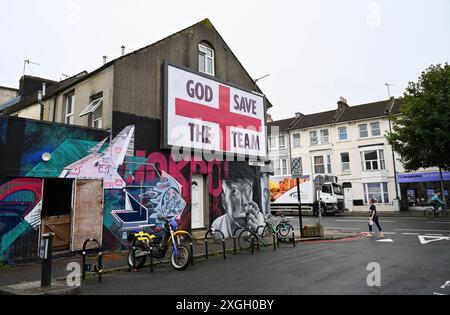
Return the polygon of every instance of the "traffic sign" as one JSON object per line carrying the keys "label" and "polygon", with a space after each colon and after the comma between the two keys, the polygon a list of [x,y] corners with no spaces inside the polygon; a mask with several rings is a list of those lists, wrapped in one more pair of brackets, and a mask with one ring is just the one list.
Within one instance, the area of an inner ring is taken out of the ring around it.
{"label": "traffic sign", "polygon": [[303,175],[302,162],[301,158],[296,158],[291,160],[291,167],[292,177],[295,179],[300,179]]}
{"label": "traffic sign", "polygon": [[319,175],[315,177],[314,182],[317,188],[320,189],[321,189],[325,182],[325,178],[321,175]]}

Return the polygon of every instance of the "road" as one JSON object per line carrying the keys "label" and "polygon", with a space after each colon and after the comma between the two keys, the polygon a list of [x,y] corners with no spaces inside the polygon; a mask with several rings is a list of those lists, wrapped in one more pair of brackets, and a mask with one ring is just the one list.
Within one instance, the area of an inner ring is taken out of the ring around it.
{"label": "road", "polygon": [[[194,266],[183,272],[176,272],[167,267],[156,269],[153,275],[146,268],[138,273],[123,272],[106,276],[103,283],[88,283],[82,287],[82,294],[158,294],[181,295],[281,295],[316,294],[420,294],[431,295],[450,294],[450,286],[444,284],[450,280],[450,237],[445,238],[450,232],[450,220],[439,222],[425,219],[397,218],[381,219],[389,234],[381,243],[379,238],[365,238],[353,241],[306,243],[299,244],[296,248],[285,247],[275,252],[267,248],[252,256],[248,253],[231,256],[225,261],[219,258],[198,262]],[[359,229],[366,232],[365,218],[350,218],[328,217],[323,220],[325,225],[334,228]],[[380,268],[380,286],[368,286],[367,279],[373,269],[367,270],[369,263],[377,263]]]}
{"label": "road", "polygon": [[[419,235],[426,234],[442,236],[449,236],[450,232],[450,218],[444,219],[431,219],[416,217],[384,217],[380,216],[380,222],[386,236],[399,235]],[[353,217],[331,216],[322,217],[322,225],[329,229],[357,232],[368,232],[368,217]],[[314,225],[318,222],[318,218],[314,217],[303,217],[303,225]],[[299,228],[299,222],[298,217],[286,217],[295,228]],[[378,231],[374,224],[374,231]]]}

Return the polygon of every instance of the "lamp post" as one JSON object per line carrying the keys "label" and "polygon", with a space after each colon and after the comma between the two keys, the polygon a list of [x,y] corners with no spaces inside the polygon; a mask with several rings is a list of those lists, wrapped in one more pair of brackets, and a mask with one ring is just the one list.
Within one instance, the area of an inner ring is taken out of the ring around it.
{"label": "lamp post", "polygon": [[[393,148],[391,144],[392,157],[393,165],[395,188],[396,197],[394,201],[394,209],[400,210],[399,209],[400,207],[398,203],[400,199],[399,196],[398,182],[397,175],[396,162],[394,149]],[[386,110],[386,114],[388,118],[389,126],[389,132],[391,135],[392,131],[392,123],[391,119],[392,109],[392,105],[390,108]]]}

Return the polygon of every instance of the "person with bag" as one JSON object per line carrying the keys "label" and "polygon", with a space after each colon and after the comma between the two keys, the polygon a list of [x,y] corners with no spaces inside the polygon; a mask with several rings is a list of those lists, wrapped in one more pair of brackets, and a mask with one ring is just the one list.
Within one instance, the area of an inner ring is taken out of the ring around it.
{"label": "person with bag", "polygon": [[385,237],[384,236],[381,226],[379,222],[379,218],[377,212],[377,210],[375,204],[376,200],[375,199],[371,199],[369,203],[370,204],[369,229],[370,233],[369,231],[368,237],[373,237],[373,226],[375,223],[379,231],[379,235],[377,235],[381,238]]}

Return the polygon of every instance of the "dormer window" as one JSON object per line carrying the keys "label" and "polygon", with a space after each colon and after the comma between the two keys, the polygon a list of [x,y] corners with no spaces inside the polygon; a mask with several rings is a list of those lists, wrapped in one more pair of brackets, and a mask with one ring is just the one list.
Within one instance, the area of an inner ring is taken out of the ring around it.
{"label": "dormer window", "polygon": [[213,76],[215,75],[215,73],[214,50],[204,44],[199,44],[198,56],[199,68],[198,68],[200,72]]}

